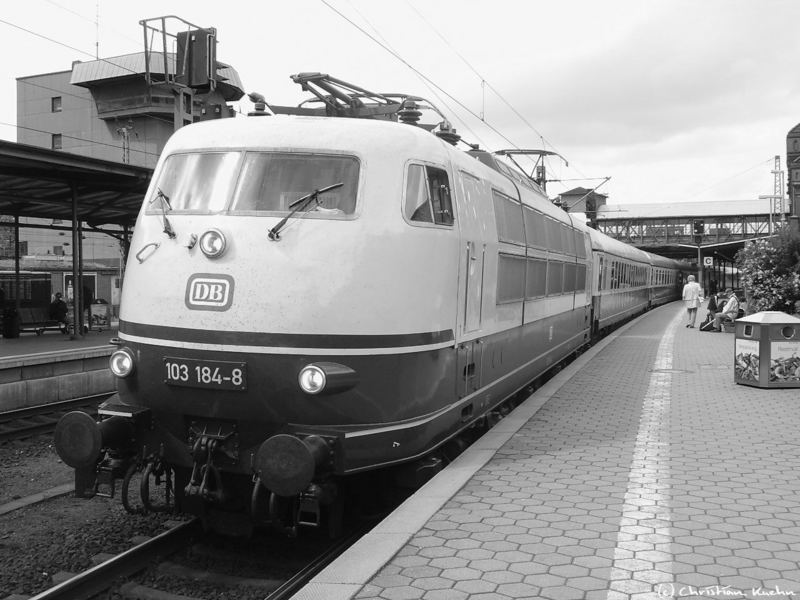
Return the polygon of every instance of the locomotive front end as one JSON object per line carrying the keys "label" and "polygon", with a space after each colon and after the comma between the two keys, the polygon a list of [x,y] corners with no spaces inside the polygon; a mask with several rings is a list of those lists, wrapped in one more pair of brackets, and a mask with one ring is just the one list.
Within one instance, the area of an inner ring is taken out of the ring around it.
{"label": "locomotive front end", "polygon": [[[342,289],[330,267],[323,270],[316,253],[329,256],[338,251],[331,242],[338,227],[353,219],[359,182],[359,159],[351,154],[253,149],[258,145],[236,133],[208,148],[204,128],[219,136],[227,130],[200,126],[177,133],[165,150],[138,218],[131,246],[121,305],[120,338],[109,364],[118,381],[118,394],[101,406],[99,424],[80,412],[63,419],[55,436],[61,458],[78,471],[96,471],[95,490],[101,491],[120,478],[127,493],[127,481],[138,471],[160,479],[183,510],[204,515],[216,509],[252,516],[254,520],[319,521],[319,505],[335,500],[335,490],[326,482],[335,465],[337,434],[324,429],[299,432],[289,424],[310,422],[303,409],[309,400],[354,387],[359,377],[351,367],[309,356],[305,348],[319,345],[308,332],[308,322],[318,321],[320,307],[303,308],[299,302],[324,303],[332,310]],[[338,422],[341,408],[330,407],[315,419],[321,424]],[[154,504],[152,498],[141,498],[145,506]]]}
{"label": "locomotive front end", "polygon": [[[394,124],[318,118],[275,118],[194,124],[177,132],[164,150],[135,227],[123,286],[118,346],[109,363],[118,380],[118,394],[100,407],[101,423],[92,425],[79,416],[64,421],[56,438],[65,461],[83,471],[94,469],[100,485],[122,479],[124,491],[137,473],[144,475],[142,504],[156,504],[148,495],[159,482],[181,510],[210,517],[218,511],[294,530],[298,524],[318,525],[342,506],[340,477],[415,458],[445,438],[428,415],[439,415],[455,390],[451,297],[456,277],[459,246],[442,244],[442,231],[453,240],[452,228],[412,227],[402,217],[401,202],[407,151],[430,134]],[[419,298],[439,311],[403,311]],[[387,152],[387,136],[395,135],[394,146]]]}

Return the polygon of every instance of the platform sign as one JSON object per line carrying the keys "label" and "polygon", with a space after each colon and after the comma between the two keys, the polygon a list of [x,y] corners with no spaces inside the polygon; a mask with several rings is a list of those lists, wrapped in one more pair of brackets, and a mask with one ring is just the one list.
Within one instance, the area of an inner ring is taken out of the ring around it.
{"label": "platform sign", "polygon": [[703,263],[705,267],[712,267],[713,265],[713,257],[704,257],[703,259]]}

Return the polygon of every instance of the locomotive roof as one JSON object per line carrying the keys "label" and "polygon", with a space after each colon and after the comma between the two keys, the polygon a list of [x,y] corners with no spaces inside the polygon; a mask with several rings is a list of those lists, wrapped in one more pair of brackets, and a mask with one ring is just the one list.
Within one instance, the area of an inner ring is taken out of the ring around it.
{"label": "locomotive roof", "polygon": [[253,148],[341,152],[368,157],[377,153],[389,152],[394,155],[454,163],[458,168],[466,169],[489,180],[510,182],[521,190],[523,201],[551,217],[590,233],[593,248],[638,261],[666,260],[603,235],[552,204],[538,187],[520,186],[518,181],[503,170],[493,168],[472,155],[461,151],[424,129],[405,124],[380,120],[288,115],[278,115],[205,121],[181,128],[169,140],[162,154],[162,159],[171,153],[194,150]]}
{"label": "locomotive roof", "polygon": [[243,118],[223,119],[202,122],[181,128],[170,138],[163,153],[195,149],[258,148],[305,150],[329,150],[333,152],[349,152],[367,155],[380,150],[395,153],[407,153],[413,149],[419,154],[424,152],[426,156],[444,155],[450,145],[423,129],[416,127],[387,121],[309,116],[278,115]]}

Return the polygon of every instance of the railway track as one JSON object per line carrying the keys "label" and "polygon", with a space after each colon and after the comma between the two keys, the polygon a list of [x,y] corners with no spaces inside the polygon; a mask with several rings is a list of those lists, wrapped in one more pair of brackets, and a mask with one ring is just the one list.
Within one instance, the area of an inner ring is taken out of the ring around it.
{"label": "railway track", "polygon": [[83,410],[94,416],[97,406],[113,393],[105,393],[32,407],[2,412],[0,414],[0,443],[52,432],[61,416],[72,410]]}
{"label": "railway track", "polygon": [[157,598],[161,600],[188,600],[205,598],[209,589],[213,589],[214,597],[253,598],[268,600],[287,600],[374,525],[372,521],[331,542],[324,543],[318,540],[311,545],[303,544],[301,550],[282,554],[277,549],[289,542],[281,536],[274,540],[275,549],[266,556],[272,564],[270,572],[262,576],[240,576],[227,574],[196,566],[181,565],[181,554],[205,553],[212,563],[241,560],[230,551],[211,543],[203,544],[204,535],[200,520],[196,518],[175,525],[166,531],[65,580],[34,596],[29,600],[89,600],[102,595],[113,589],[115,595],[129,600]]}
{"label": "railway track", "polygon": [[88,599],[109,588],[112,583],[119,578],[128,577],[144,568],[157,558],[167,556],[188,545],[193,538],[202,532],[198,518],[180,524],[121,553],[34,596],[29,600],[71,600]]}

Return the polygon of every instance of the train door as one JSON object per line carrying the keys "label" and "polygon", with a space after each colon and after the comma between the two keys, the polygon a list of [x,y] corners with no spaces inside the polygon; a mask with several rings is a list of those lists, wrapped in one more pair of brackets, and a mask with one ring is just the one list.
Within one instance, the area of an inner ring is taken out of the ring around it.
{"label": "train door", "polygon": [[481,219],[481,197],[484,189],[479,179],[462,171],[458,171],[459,193],[456,200],[457,220],[460,236],[459,281],[457,294],[459,342],[458,351],[458,396],[462,397],[480,388],[483,352],[483,344],[480,338],[475,336],[482,329],[483,311],[483,291],[485,270],[486,250]]}
{"label": "train door", "polygon": [[469,334],[480,330],[482,323],[482,307],[486,245],[483,239],[483,230],[478,216],[480,211],[480,199],[482,187],[480,180],[462,171],[459,175],[461,190],[458,200],[458,224],[460,233],[461,247],[459,282],[460,329],[462,334]]}
{"label": "train door", "polygon": [[593,278],[592,288],[592,316],[591,320],[592,324],[592,333],[595,334],[599,332],[599,322],[601,317],[602,305],[602,296],[603,290],[606,284],[607,276],[604,263],[604,254],[598,252],[594,254],[594,271],[596,274]]}

